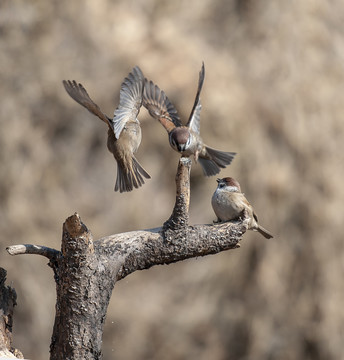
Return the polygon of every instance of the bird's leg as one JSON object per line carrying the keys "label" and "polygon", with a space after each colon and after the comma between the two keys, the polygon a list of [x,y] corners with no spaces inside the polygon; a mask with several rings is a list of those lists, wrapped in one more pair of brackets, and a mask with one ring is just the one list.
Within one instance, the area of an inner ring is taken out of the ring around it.
{"label": "bird's leg", "polygon": [[238,220],[243,221],[244,221],[244,220],[249,218],[249,214],[246,208],[244,208],[240,214],[238,218]]}

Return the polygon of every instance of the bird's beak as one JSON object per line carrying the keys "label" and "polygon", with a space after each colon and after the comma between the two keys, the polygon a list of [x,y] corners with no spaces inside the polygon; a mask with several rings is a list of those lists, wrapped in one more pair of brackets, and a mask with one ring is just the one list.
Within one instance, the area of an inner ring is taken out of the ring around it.
{"label": "bird's beak", "polygon": [[177,144],[177,148],[179,152],[184,152],[185,150],[185,144]]}
{"label": "bird's beak", "polygon": [[219,178],[216,179],[217,183],[218,183],[222,180]]}

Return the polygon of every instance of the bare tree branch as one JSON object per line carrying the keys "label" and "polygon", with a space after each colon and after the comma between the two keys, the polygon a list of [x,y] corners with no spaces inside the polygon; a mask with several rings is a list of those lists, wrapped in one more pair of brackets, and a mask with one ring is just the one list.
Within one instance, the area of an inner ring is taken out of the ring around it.
{"label": "bare tree branch", "polygon": [[179,162],[176,177],[176,200],[174,208],[172,213],[169,219],[164,224],[164,230],[171,229],[176,229],[185,227],[188,223],[189,217],[190,189],[190,179],[191,163],[191,159],[189,158],[182,157]]}
{"label": "bare tree branch", "polygon": [[244,222],[233,222],[214,225],[195,225],[186,227],[183,231],[175,231],[167,230],[167,237],[162,227],[151,230],[137,231],[113,235],[99,239],[94,245],[97,252],[106,254],[110,253],[114,255],[113,260],[119,269],[116,277],[118,281],[136,270],[147,269],[155,265],[168,264],[186,259],[208,255],[239,247],[239,242],[243,234],[247,228]]}
{"label": "bare tree branch", "polygon": [[22,245],[16,245],[8,246],[6,249],[9,254],[13,256],[15,255],[26,254],[34,254],[44,256],[50,259],[54,259],[58,256],[60,255],[60,251],[47,247],[38,245],[24,244]]}
{"label": "bare tree branch", "polygon": [[138,270],[147,269],[155,265],[171,263],[194,257],[204,256],[239,247],[239,243],[248,226],[248,219],[213,225],[189,225],[190,177],[191,159],[180,158],[176,178],[176,201],[172,214],[162,227],[146,230],[141,230],[107,236],[94,242],[91,233],[83,223],[77,213],[67,218],[63,226],[63,233],[61,251],[34,245],[17,245],[8,247],[7,251],[12,255],[23,254],[36,254],[45,256],[50,259],[49,265],[53,268],[55,277],[57,296],[55,321],[50,350],[52,359],[101,359],[101,347],[103,327],[110,298],[115,282]]}

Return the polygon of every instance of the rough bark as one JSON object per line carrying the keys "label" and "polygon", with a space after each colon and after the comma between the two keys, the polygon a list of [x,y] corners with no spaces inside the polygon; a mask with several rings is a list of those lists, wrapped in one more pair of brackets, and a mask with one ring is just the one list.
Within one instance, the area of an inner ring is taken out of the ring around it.
{"label": "rough bark", "polygon": [[5,286],[6,276],[6,270],[0,267],[0,358],[17,358],[22,359],[24,358],[21,352],[12,346],[12,337],[13,315],[14,306],[16,305],[16,300],[17,296],[15,290],[9,286]]}
{"label": "rough bark", "polygon": [[238,247],[242,236],[247,229],[247,220],[211,225],[188,225],[190,192],[190,177],[191,159],[180,158],[176,179],[176,202],[171,216],[162,227],[112,235],[94,241],[90,232],[82,222],[78,214],[71,215],[64,223],[61,251],[41,246],[31,245],[20,245],[12,246],[7,249],[11,255],[24,254],[38,254],[50,258],[49,264],[54,271],[57,295],[55,321],[50,350],[52,359],[102,359],[101,347],[103,328],[109,302],[115,282],[122,279],[134,271],[147,269],[155,265],[172,263],[189,258],[203,256]]}

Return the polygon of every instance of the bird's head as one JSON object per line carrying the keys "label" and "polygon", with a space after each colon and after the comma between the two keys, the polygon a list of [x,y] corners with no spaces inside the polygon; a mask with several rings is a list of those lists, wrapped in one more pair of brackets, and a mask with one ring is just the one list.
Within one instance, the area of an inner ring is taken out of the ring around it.
{"label": "bird's head", "polygon": [[186,127],[176,127],[170,134],[170,138],[169,136],[171,146],[178,152],[182,152],[186,151],[189,147],[191,143],[191,135],[189,129]]}
{"label": "bird's head", "polygon": [[224,177],[226,178],[219,179],[219,178],[216,180],[218,184],[218,188],[222,189],[226,189],[227,191],[236,192],[241,192],[240,183],[239,185],[238,181],[231,177]]}

